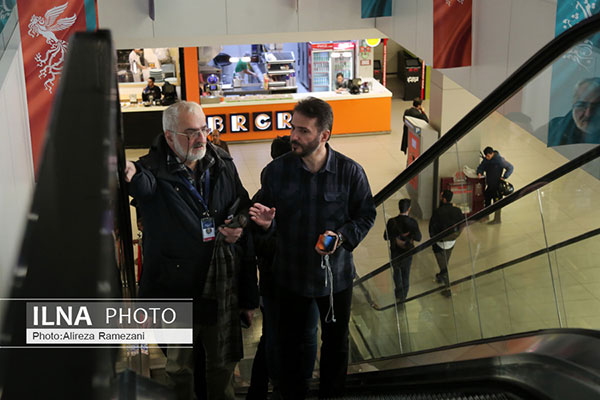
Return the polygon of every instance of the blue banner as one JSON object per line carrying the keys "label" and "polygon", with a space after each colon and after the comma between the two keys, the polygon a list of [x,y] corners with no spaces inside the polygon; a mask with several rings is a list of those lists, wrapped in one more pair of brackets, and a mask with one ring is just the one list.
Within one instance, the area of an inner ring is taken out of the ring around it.
{"label": "blue banner", "polygon": [[96,0],[84,0],[85,11],[86,19],[86,31],[95,31],[97,28],[96,17],[97,19],[96,10]]}
{"label": "blue banner", "polygon": [[[595,34],[577,44],[554,62],[552,69],[551,94],[547,144],[549,147],[554,146],[581,143],[595,143],[600,144],[600,91],[600,35]],[[578,23],[600,11],[600,0],[558,0],[556,17],[555,36],[559,35]]]}
{"label": "blue banner", "polygon": [[9,18],[16,3],[16,0],[0,0],[0,31],[1,33],[8,19]]}
{"label": "blue banner", "polygon": [[361,18],[385,17],[392,15],[392,0],[362,0],[361,9]]}

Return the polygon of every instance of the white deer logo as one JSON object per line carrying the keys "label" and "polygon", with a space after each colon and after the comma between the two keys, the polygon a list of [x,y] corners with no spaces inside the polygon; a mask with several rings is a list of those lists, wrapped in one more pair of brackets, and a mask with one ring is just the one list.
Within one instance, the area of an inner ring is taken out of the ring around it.
{"label": "white deer logo", "polygon": [[50,45],[50,49],[46,53],[44,58],[39,52],[34,58],[38,67],[42,67],[39,73],[39,79],[48,77],[44,83],[45,89],[52,93],[56,76],[60,74],[62,69],[62,65],[67,47],[67,41],[58,39],[53,32],[60,31],[68,28],[74,24],[77,17],[75,13],[70,17],[62,18],[56,21],[58,17],[67,8],[68,2],[64,4],[50,9],[45,13],[44,18],[33,15],[30,21],[28,34],[34,38],[40,35],[46,38],[46,43]]}

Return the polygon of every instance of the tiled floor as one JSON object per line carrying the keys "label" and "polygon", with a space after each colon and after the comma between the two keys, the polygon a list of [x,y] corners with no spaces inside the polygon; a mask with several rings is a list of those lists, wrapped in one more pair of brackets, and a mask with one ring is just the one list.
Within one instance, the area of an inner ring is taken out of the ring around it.
{"label": "tiled floor", "polygon": [[[391,271],[379,274],[364,285],[370,299],[376,306],[370,304],[362,289],[355,290],[351,331],[359,357],[376,357],[436,347],[469,340],[550,327],[575,327],[600,329],[600,249],[598,238],[592,237],[578,243],[481,277],[474,282],[470,280],[455,287],[451,298],[445,298],[437,292],[408,303],[405,308],[390,307],[379,312],[374,308],[392,305],[394,301]],[[457,241],[449,265],[451,281],[509,261],[598,227],[600,222],[600,185],[597,179],[580,169],[507,206],[502,213],[502,225],[477,223],[466,228]],[[478,128],[482,144],[501,149],[502,155],[516,166],[510,181],[518,188],[563,164],[567,160],[531,135],[498,114],[494,114]],[[402,113],[410,104],[394,97],[392,101],[392,133],[384,135],[333,137],[330,142],[332,147],[359,162],[366,170],[374,195],[404,169],[407,157],[399,150],[402,132]],[[385,220],[397,214],[396,201],[407,194],[402,190],[379,207],[375,226],[354,253],[358,275],[362,276],[389,261],[387,244],[383,239]],[[229,145],[243,183],[251,196],[259,189],[260,170],[270,161],[270,142]],[[436,287],[432,279],[438,268],[430,248],[412,258],[410,297]],[[241,380],[247,379],[260,330],[260,314],[255,327],[245,331],[246,357],[240,364]],[[429,238],[426,219],[419,222],[425,240]],[[135,159],[145,151],[128,151],[127,157]]]}

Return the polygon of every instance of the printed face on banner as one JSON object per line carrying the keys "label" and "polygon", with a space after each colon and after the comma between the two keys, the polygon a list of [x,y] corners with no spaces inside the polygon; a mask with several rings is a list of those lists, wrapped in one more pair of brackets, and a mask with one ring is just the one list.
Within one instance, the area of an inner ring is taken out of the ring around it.
{"label": "printed face on banner", "polygon": [[[541,127],[547,130],[547,146],[554,146],[584,143],[600,144],[600,77],[600,34],[593,34],[574,46],[552,64],[551,94],[548,98],[549,114],[549,122]],[[558,35],[600,11],[600,5],[598,0],[585,0],[581,1],[565,0],[558,0],[555,27],[555,34]],[[540,132],[537,136],[543,139],[546,132],[540,127]]]}

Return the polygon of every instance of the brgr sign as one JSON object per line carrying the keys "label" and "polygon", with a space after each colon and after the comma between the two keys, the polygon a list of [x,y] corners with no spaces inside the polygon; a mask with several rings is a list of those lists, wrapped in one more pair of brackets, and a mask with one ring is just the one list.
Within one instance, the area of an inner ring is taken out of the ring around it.
{"label": "brgr sign", "polygon": [[236,133],[261,132],[275,130],[291,130],[291,125],[292,111],[262,111],[264,112],[242,113],[207,115],[207,125],[214,130],[218,130],[220,134],[231,133]]}

